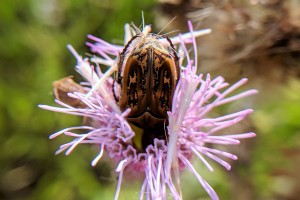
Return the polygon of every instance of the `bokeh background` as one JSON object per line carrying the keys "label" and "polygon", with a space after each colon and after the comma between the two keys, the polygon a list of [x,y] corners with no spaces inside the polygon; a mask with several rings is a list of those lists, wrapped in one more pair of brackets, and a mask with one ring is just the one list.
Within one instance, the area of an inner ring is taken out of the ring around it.
{"label": "bokeh background", "polygon": [[[0,199],[11,200],[51,200],[55,199],[74,200],[113,199],[116,185],[116,178],[113,167],[105,159],[94,168],[90,166],[90,162],[97,153],[97,147],[80,146],[69,156],[53,155],[57,148],[68,139],[62,137],[51,141],[47,138],[50,134],[66,127],[79,124],[81,119],[66,115],[42,110],[37,107],[38,103],[53,105],[52,82],[68,75],[74,75],[75,80],[81,81],[74,70],[75,60],[66,48],[66,44],[72,44],[76,50],[83,55],[89,51],[85,44],[87,34],[91,34],[111,42],[122,44],[124,23],[133,22],[139,26],[142,22],[141,14],[143,10],[146,23],[153,25],[154,32],[161,30],[172,18],[177,17],[163,32],[177,30],[181,32],[187,30],[186,21],[190,19],[196,28],[212,28],[212,33],[199,39],[199,56],[201,73],[210,73],[214,76],[223,75],[229,83],[244,77],[249,78],[249,85],[242,89],[259,88],[260,94],[217,111],[221,113],[231,109],[250,107],[255,109],[255,113],[232,131],[255,131],[258,136],[254,139],[244,140],[242,145],[229,149],[239,155],[239,161],[232,163],[232,170],[228,172],[219,166],[214,164],[215,172],[211,174],[202,164],[197,164],[201,173],[217,192],[221,199],[248,200],[256,199],[285,200],[300,200],[300,194],[300,60],[300,4],[299,0],[188,0],[146,0],[142,1],[126,0],[67,0],[63,1],[53,0],[1,0],[0,5],[0,186]],[[192,174],[183,174],[183,193],[186,200],[209,199]],[[123,182],[120,199],[138,199],[140,183]]]}

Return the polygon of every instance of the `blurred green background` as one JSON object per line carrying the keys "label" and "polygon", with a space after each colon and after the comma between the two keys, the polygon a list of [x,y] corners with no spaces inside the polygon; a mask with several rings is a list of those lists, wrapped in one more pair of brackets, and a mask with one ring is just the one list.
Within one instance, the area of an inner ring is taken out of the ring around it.
{"label": "blurred green background", "polygon": [[[116,185],[114,170],[107,161],[101,162],[94,168],[90,166],[90,162],[97,153],[97,148],[88,146],[80,146],[70,156],[54,155],[57,148],[68,139],[62,137],[51,141],[48,138],[50,134],[64,128],[79,124],[82,119],[62,114],[49,112],[38,108],[38,104],[53,105],[52,82],[68,75],[74,75],[76,80],[80,81],[73,68],[76,62],[65,46],[70,43],[82,55],[89,50],[85,47],[86,35],[91,34],[110,42],[122,44],[124,23],[133,22],[137,25],[142,24],[141,11],[144,11],[146,24],[158,24],[155,32],[176,15],[174,28],[181,31],[185,25],[187,16],[183,13],[205,8],[209,1],[199,1],[197,5],[192,1],[179,1],[164,3],[152,0],[140,1],[124,0],[67,0],[63,1],[53,0],[1,0],[0,5],[0,148],[0,199],[43,199],[47,200],[60,199],[72,200],[113,199]],[[263,74],[249,73],[250,85],[259,89],[261,93],[245,104],[255,108],[256,112],[243,126],[257,133],[257,138],[243,141],[247,145],[234,147],[241,158],[229,174],[216,164],[214,173],[208,173],[204,166],[200,165],[201,173],[217,192],[221,199],[283,199],[292,200],[300,199],[299,193],[300,189],[298,167],[300,163],[300,81],[296,73],[288,74],[285,66],[291,64],[287,62],[282,69],[275,68],[283,78],[271,81]],[[183,189],[185,200],[209,199],[191,174],[183,174]],[[119,199],[138,199],[140,185],[124,182]],[[296,49],[291,53],[299,53],[290,59],[290,54],[281,54],[281,61],[297,61],[300,50]],[[211,72],[214,76],[223,73],[225,66],[220,69],[215,68]],[[197,27],[210,28],[209,24],[202,25],[194,20]],[[238,79],[249,74],[237,73],[233,79]],[[217,9],[225,9],[217,3],[212,4]],[[268,73],[272,73],[272,66],[268,65]],[[300,61],[294,65],[299,70]],[[296,33],[300,33],[299,29],[296,25]],[[204,47],[215,44],[209,43]],[[232,67],[227,74],[231,74]]]}

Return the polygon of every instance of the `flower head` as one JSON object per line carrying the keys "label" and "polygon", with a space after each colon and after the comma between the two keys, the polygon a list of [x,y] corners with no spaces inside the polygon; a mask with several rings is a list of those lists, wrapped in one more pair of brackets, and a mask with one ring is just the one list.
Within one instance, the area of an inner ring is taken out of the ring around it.
{"label": "flower head", "polygon": [[[121,111],[118,100],[120,90],[110,75],[117,70],[119,57],[125,46],[135,46],[134,42],[129,42],[134,35],[139,34],[148,35],[150,31],[150,26],[145,26],[142,32],[125,24],[125,45],[121,46],[110,44],[93,36],[87,36],[95,43],[86,43],[97,56],[83,59],[70,45],[68,47],[77,60],[76,71],[82,75],[86,82],[81,84],[80,89],[68,90],[68,97],[81,103],[79,107],[66,100],[60,99],[58,95],[55,101],[61,107],[55,107],[40,105],[41,108],[53,111],[82,116],[89,122],[85,125],[67,128],[51,135],[51,139],[63,134],[72,138],[71,142],[61,145],[57,153],[65,151],[67,156],[78,144],[91,144],[99,146],[99,153],[91,163],[94,167],[101,158],[103,153],[107,153],[116,163],[116,170],[119,174],[119,178],[115,198],[117,199],[120,191],[123,173],[136,172],[144,174],[144,180],[141,188],[140,199],[167,199],[168,193],[175,199],[181,199],[179,171],[186,168],[192,172],[213,200],[219,198],[211,187],[194,168],[190,160],[194,156],[204,163],[210,171],[214,170],[205,157],[210,158],[230,170],[230,165],[220,157],[224,157],[236,160],[236,156],[227,152],[207,147],[206,144],[212,144],[235,145],[240,143],[239,139],[254,137],[255,133],[246,133],[227,135],[215,135],[216,132],[233,125],[244,119],[252,110],[248,109],[211,119],[208,114],[216,107],[256,93],[256,90],[250,90],[231,96],[231,92],[247,82],[247,79],[243,79],[231,86],[220,77],[211,80],[210,75],[197,74],[197,60],[191,60],[185,45],[189,43],[193,45],[196,59],[196,45],[195,38],[209,32],[209,30],[193,31],[191,23],[189,23],[190,32],[170,39],[175,46],[179,55],[180,75],[172,100],[172,109],[167,112],[166,138],[155,138],[143,148],[139,147],[137,140],[138,131],[128,120],[131,111],[129,108]],[[156,38],[163,46],[169,42],[164,36]],[[107,65],[109,70],[102,72],[99,65]],[[78,134],[75,130],[85,130],[85,134]]]}

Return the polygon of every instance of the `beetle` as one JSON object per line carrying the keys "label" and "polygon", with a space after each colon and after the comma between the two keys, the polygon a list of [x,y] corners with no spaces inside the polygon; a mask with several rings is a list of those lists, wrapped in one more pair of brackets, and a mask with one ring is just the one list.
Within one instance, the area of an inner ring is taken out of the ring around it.
{"label": "beetle", "polygon": [[117,76],[115,80],[119,85],[120,91],[119,98],[116,97],[121,111],[123,111],[130,107],[131,111],[126,119],[132,125],[142,130],[142,150],[145,150],[148,145],[153,144],[154,138],[162,139],[166,139],[165,129],[168,123],[168,117],[167,112],[171,110],[172,106],[172,101],[175,89],[180,76],[179,59],[171,40],[166,36],[160,36],[150,33],[146,34],[141,32],[131,38],[131,39],[125,46],[122,52],[119,54]]}

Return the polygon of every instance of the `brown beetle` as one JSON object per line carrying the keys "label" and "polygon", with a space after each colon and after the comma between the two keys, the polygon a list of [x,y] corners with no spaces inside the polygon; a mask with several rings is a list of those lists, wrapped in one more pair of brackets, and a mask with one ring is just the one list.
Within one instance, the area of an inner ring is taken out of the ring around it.
{"label": "brown beetle", "polygon": [[167,41],[164,43],[160,42],[157,35],[151,34],[137,33],[127,44],[120,54],[118,62],[118,70],[116,82],[120,85],[119,106],[122,111],[130,107],[131,111],[127,118],[127,120],[133,125],[143,130],[142,141],[142,151],[150,144],[153,144],[154,138],[166,139],[165,127],[168,123],[167,118],[167,111],[170,111],[172,107],[172,101],[175,89],[180,76],[179,59],[171,41],[167,36],[159,37]]}

